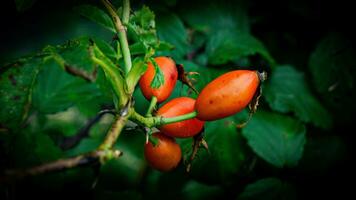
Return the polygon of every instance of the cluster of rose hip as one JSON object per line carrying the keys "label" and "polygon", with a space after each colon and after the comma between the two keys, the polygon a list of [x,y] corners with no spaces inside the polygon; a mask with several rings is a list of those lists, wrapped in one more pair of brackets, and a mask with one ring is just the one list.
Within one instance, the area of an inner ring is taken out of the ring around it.
{"label": "cluster of rose hip", "polygon": [[[230,116],[244,109],[250,102],[253,98],[260,84],[260,76],[259,72],[250,70],[236,70],[223,74],[205,86],[198,96],[196,100],[189,97],[179,97],[171,100],[160,107],[154,114],[163,117],[175,117],[195,112],[197,117],[157,127],[160,131],[151,135],[158,141],[154,144],[150,141],[145,144],[144,153],[146,159],[150,166],[161,171],[168,171],[174,169],[179,163],[182,157],[181,148],[174,138],[184,138],[193,137],[201,132],[204,126],[205,121],[211,121]],[[156,72],[153,63],[148,63],[148,69],[141,78],[139,84],[141,91],[147,100],[154,98],[159,103],[164,102],[171,94],[176,84],[178,77],[178,71],[175,63],[170,57],[156,57],[154,60],[162,72],[164,78],[164,82],[159,88],[153,88],[151,85]]]}

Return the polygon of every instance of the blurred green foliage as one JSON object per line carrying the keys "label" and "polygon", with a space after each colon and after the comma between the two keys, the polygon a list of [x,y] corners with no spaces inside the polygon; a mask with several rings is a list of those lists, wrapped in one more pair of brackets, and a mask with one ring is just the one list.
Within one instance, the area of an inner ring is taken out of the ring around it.
{"label": "blurred green foliage", "polygon": [[[300,32],[287,29],[294,26],[311,28],[314,23],[319,23],[316,28],[321,28],[330,19],[320,14],[311,14],[310,9],[316,6],[305,1],[286,1],[278,6],[268,5],[274,10],[268,11],[265,4],[257,1],[193,1],[188,3],[183,1],[162,0],[158,1],[132,1],[134,15],[130,20],[132,25],[128,27],[132,56],[141,56],[151,48],[156,49],[155,55],[168,55],[184,66],[186,71],[199,71],[195,85],[199,91],[208,83],[219,75],[231,70],[242,69],[264,70],[268,72],[268,79],[263,85],[263,93],[258,111],[246,127],[241,130],[235,126],[248,117],[246,111],[222,120],[206,123],[204,135],[209,147],[209,152],[200,149],[189,174],[185,172],[183,161],[174,172],[162,173],[148,167],[143,156],[144,134],[138,131],[124,131],[115,146],[125,153],[120,159],[111,161],[103,166],[96,166],[26,179],[13,186],[0,186],[0,192],[11,198],[33,195],[44,197],[53,193],[58,194],[57,198],[65,197],[70,193],[83,197],[105,199],[149,199],[153,198],[200,199],[234,198],[239,199],[293,199],[306,196],[312,190],[316,196],[332,193],[339,191],[332,178],[341,181],[351,168],[341,168],[350,158],[347,128],[352,126],[352,116],[355,111],[354,79],[355,75],[355,52],[352,39],[337,28],[325,28],[311,36],[309,31]],[[27,167],[61,158],[85,153],[98,147],[110,125],[112,118],[106,115],[97,122],[77,145],[69,149],[61,148],[69,137],[77,134],[100,110],[113,107],[112,93],[102,70],[98,69],[95,82],[87,82],[64,71],[67,65],[90,74],[94,71],[95,66],[89,58],[88,45],[92,39],[111,61],[118,65],[122,64],[121,53],[117,51],[117,42],[113,41],[113,24],[99,2],[75,1],[75,3],[65,3],[55,11],[40,14],[49,18],[40,22],[41,29],[33,31],[32,38],[19,37],[19,41],[12,40],[11,50],[1,53],[3,63],[0,67],[0,169]],[[24,17],[29,12],[43,9],[42,0],[16,0],[16,7]],[[136,111],[144,113],[149,104],[137,89],[134,94]],[[179,82],[170,99],[181,95],[197,97]],[[186,160],[191,152],[192,139],[178,139]],[[286,28],[272,17],[279,10],[290,23]],[[114,1],[115,5],[121,5],[119,1]]]}

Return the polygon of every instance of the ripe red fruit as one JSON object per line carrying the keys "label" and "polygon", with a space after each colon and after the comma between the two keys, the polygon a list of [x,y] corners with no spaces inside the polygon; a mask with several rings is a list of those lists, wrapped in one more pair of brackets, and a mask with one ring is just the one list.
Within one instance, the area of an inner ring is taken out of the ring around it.
{"label": "ripe red fruit", "polygon": [[[191,137],[199,133],[202,129],[204,125],[204,121],[201,121],[195,118],[190,119],[161,126],[159,129],[165,134],[173,137],[177,137],[182,138]],[[195,99],[187,97],[180,97],[171,100],[164,105],[157,111],[157,115],[168,118],[170,117],[174,117],[190,113],[194,111]]]}
{"label": "ripe red fruit", "polygon": [[158,143],[155,147],[151,142],[146,143],[144,149],[144,154],[146,159],[150,166],[161,171],[169,171],[175,168],[179,163],[181,159],[181,150],[180,146],[176,143],[174,139],[159,132],[155,133],[151,136],[158,139]]}
{"label": "ripe red fruit", "polygon": [[153,88],[151,87],[151,83],[154,78],[155,74],[155,69],[152,63],[150,62],[149,61],[147,70],[140,79],[139,84],[140,87],[143,94],[147,100],[151,100],[152,96],[153,96],[157,97],[157,101],[158,103],[162,102],[168,98],[172,92],[176,84],[178,76],[178,72],[177,71],[175,62],[170,58],[168,57],[157,57],[154,59],[157,64],[161,70],[164,76],[164,84],[162,85],[158,88]]}
{"label": "ripe red fruit", "polygon": [[197,118],[206,121],[210,121],[220,119],[234,114],[240,111],[246,107],[252,99],[260,83],[259,75],[257,71],[245,70],[236,70],[224,74],[215,79],[207,85],[205,87],[201,92],[196,101],[195,108],[198,113]]}

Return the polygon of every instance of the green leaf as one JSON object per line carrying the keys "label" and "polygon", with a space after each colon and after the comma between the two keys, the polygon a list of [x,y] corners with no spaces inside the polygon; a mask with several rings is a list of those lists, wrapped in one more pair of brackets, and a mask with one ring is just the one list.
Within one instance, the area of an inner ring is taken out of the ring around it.
{"label": "green leaf", "polygon": [[302,157],[304,145],[306,141],[305,134],[306,133],[305,126],[301,123],[289,117],[273,113],[265,112],[260,110],[255,114],[247,125],[242,131],[243,135],[247,140],[249,145],[254,151],[259,156],[271,164],[279,168],[286,166],[291,167],[296,166],[301,157]]}
{"label": "green leaf", "polygon": [[58,63],[52,59],[47,59],[43,64],[43,68],[39,74],[33,91],[33,109],[34,109],[42,113],[53,113],[64,110],[74,105],[92,101],[99,103],[101,99],[101,93],[97,87],[94,83],[89,83],[79,78],[72,76],[68,74],[63,71]]}
{"label": "green leaf", "polygon": [[146,48],[150,47],[154,47],[158,44],[158,40],[156,32],[155,15],[154,14],[147,6],[143,6],[140,10],[135,11],[133,14],[130,18],[130,23],[126,26],[128,26],[128,33],[130,37],[131,35],[133,39],[142,43]]}
{"label": "green leaf", "polygon": [[28,128],[24,128],[26,129],[21,130],[11,137],[10,143],[11,149],[10,147],[8,152],[18,168],[24,167],[28,167],[40,164],[58,159],[63,155],[62,151],[56,145],[53,141],[48,135],[41,131],[33,131]]}
{"label": "green leaf", "polygon": [[[189,52],[188,35],[186,30],[181,20],[178,16],[171,12],[166,11],[162,11],[160,12],[156,12],[157,16],[159,16],[156,21],[157,21],[157,32],[159,39],[167,42],[171,44],[175,47],[173,51],[169,52],[167,51],[161,52],[161,54],[170,55],[174,57],[175,58],[182,58]],[[160,46],[162,45],[160,42]]]}
{"label": "green leaf", "polygon": [[143,43],[139,42],[137,42],[133,44],[129,47],[131,55],[143,55],[145,54],[147,50]]}
{"label": "green leaf", "polygon": [[157,47],[156,46],[156,51],[164,52],[166,51],[170,51],[174,49],[176,47],[171,44],[167,42],[163,41],[159,41],[159,43]]}
{"label": "green leaf", "polygon": [[270,79],[266,84],[264,90],[264,94],[268,103],[272,109],[284,113],[293,112],[298,118],[305,122],[311,122],[316,126],[321,127],[325,129],[330,128],[332,124],[332,120],[329,113],[313,95],[310,91],[308,87],[305,79],[303,74],[299,72],[290,66],[279,66],[272,71]]}
{"label": "green leaf", "polygon": [[321,95],[323,102],[325,102],[328,107],[333,109],[335,116],[338,116],[337,120],[343,122],[347,121],[352,122],[355,108],[356,109],[355,101],[356,97],[355,93],[350,91],[354,90],[356,72],[355,67],[355,59],[356,51],[349,39],[340,34],[334,33],[330,33],[323,38],[318,44],[315,50],[311,55],[309,62],[309,66],[312,76],[311,80],[313,81],[314,87]]}
{"label": "green leaf", "polygon": [[[201,148],[199,150],[198,155],[192,164],[191,173],[192,177],[198,180],[209,184],[218,183],[228,184],[235,180],[243,165],[245,160],[244,142],[241,134],[237,134],[236,127],[233,122],[234,118],[227,118],[227,119],[206,123],[205,128],[204,138],[209,146],[209,154],[205,149]],[[188,152],[191,150],[192,140],[186,140],[181,142],[182,144],[182,152]],[[188,159],[190,154],[184,155]]]}
{"label": "green leaf", "polygon": [[151,11],[149,7],[145,6],[144,6],[139,10],[134,12],[134,14],[132,15],[130,20],[137,25],[144,29],[148,29],[155,28],[155,15],[153,11]]}
{"label": "green leaf", "polygon": [[162,71],[158,65],[155,61],[155,60],[151,58],[150,61],[153,65],[155,70],[155,74],[153,79],[150,85],[153,88],[158,88],[162,85],[163,85],[165,81],[164,76]]}
{"label": "green leaf", "polygon": [[121,52],[116,52],[112,46],[108,43],[102,40],[97,38],[93,38],[93,40],[100,50],[109,58],[114,62],[118,62],[118,61],[122,56]]}
{"label": "green leaf", "polygon": [[217,65],[224,64],[230,61],[234,61],[245,57],[254,55],[259,54],[265,59],[272,65],[274,65],[274,61],[267,50],[261,42],[257,39],[248,33],[240,32],[233,29],[225,29],[218,31],[213,35],[209,38],[206,47],[206,52],[208,56],[208,61],[210,64]]}
{"label": "green leaf", "polygon": [[36,79],[39,71],[41,67],[41,59],[35,58],[30,58],[21,60],[0,68],[1,75],[0,76],[0,103],[1,107],[0,112],[0,127],[3,129],[17,129],[21,127],[21,123],[25,120],[27,116],[32,103],[31,93]]}
{"label": "green leaf", "polygon": [[237,30],[241,32],[245,33],[249,32],[249,22],[247,12],[247,5],[245,1],[241,0],[222,0],[206,1],[200,0],[202,1],[193,1],[189,3],[189,6],[185,6],[187,5],[183,3],[179,10],[179,13],[188,24],[192,27],[197,30],[202,31],[210,35],[216,34],[217,30]]}
{"label": "green leaf", "polygon": [[124,80],[121,70],[94,44],[93,43],[91,47],[90,48],[91,59],[102,68],[106,77],[107,81],[110,83],[113,90],[115,94],[119,101],[119,105],[117,106],[122,106],[127,102],[127,98],[126,91],[127,90],[125,81]]}
{"label": "green leaf", "polygon": [[137,58],[133,60],[132,68],[127,76],[126,81],[128,89],[130,93],[133,93],[134,90],[136,85],[140,79],[147,69],[147,64],[141,59]]}
{"label": "green leaf", "polygon": [[95,6],[89,5],[80,5],[82,6],[75,7],[74,10],[85,17],[101,25],[105,28],[109,30],[114,33],[116,33],[115,28],[114,30],[114,25],[111,19],[108,14],[107,14],[102,10],[99,8]]}
{"label": "green leaf", "polygon": [[22,12],[26,10],[30,9],[37,0],[15,0],[16,7],[17,11]]}
{"label": "green leaf", "polygon": [[290,184],[279,179],[275,178],[266,178],[257,181],[246,186],[246,187],[243,192],[239,195],[238,200],[266,200],[287,199],[296,199],[296,191],[294,187]]}
{"label": "green leaf", "polygon": [[[73,68],[84,73],[88,74],[93,74],[95,69],[95,64],[90,58],[88,49],[90,45],[90,37],[82,37],[68,41],[62,45],[52,46],[48,46],[44,48],[43,52],[49,54],[45,59],[49,59],[53,58],[64,70],[68,67]],[[112,49],[104,42],[98,39],[94,40],[99,42],[101,47],[110,55],[112,56]]]}

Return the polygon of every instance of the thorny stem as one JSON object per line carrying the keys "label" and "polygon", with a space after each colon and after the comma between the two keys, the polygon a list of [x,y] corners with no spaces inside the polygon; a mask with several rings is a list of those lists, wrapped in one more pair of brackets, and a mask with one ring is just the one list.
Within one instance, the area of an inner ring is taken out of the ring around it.
{"label": "thorny stem", "polygon": [[157,103],[157,97],[153,96],[152,96],[150,104],[146,114],[146,117],[149,117],[153,115],[151,114],[153,111]]}
{"label": "thorny stem", "polygon": [[[107,0],[102,0],[102,2],[108,11],[112,18],[115,26],[116,31],[117,31],[120,43],[121,49],[123,54],[125,66],[125,73],[128,74],[128,73],[131,69],[132,65],[130,51],[127,38],[126,32],[126,28],[122,23],[112,4]],[[125,16],[130,14],[130,9],[128,1],[129,0],[124,0],[123,14],[124,13],[123,19],[128,21],[129,16]]]}

